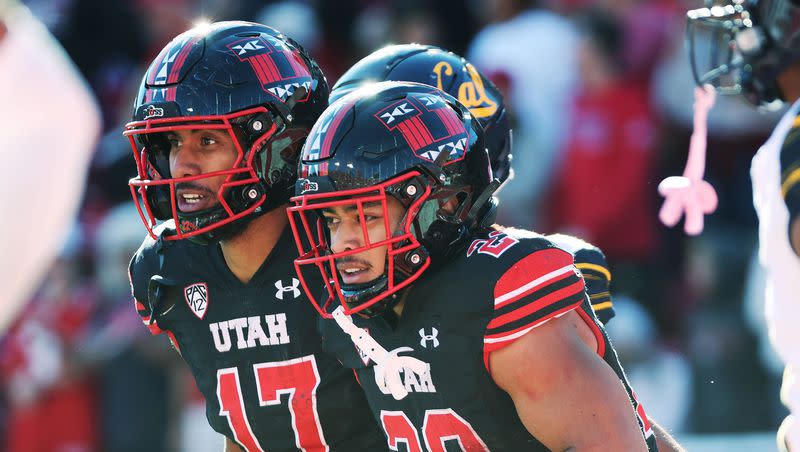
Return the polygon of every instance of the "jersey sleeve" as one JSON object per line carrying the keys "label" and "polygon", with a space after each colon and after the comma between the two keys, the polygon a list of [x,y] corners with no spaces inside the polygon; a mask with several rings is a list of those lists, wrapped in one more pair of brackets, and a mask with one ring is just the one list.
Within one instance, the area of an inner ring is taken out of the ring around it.
{"label": "jersey sleeve", "polygon": [[493,316],[487,327],[484,337],[484,355],[508,345],[534,328],[550,319],[563,314],[578,307],[586,299],[584,281],[574,264],[573,256],[569,252],[553,247],[544,247],[531,252],[518,260],[505,271],[494,286],[494,307]]}
{"label": "jersey sleeve", "polygon": [[793,218],[800,213],[800,115],[795,120],[792,128],[785,138],[781,151],[780,157],[781,171],[781,192],[787,207],[790,214],[790,218]]}
{"label": "jersey sleeve", "polygon": [[576,266],[583,276],[587,293],[593,310],[598,318],[604,325],[615,316],[612,299],[610,292],[611,274],[604,253],[597,247],[583,240],[572,236],[560,234],[554,234],[546,237],[560,247],[568,251],[573,255]]}
{"label": "jersey sleeve", "polygon": [[152,334],[161,334],[163,331],[153,315],[152,308],[149,298],[149,282],[153,272],[153,264],[148,257],[148,245],[149,239],[145,239],[145,242],[132,258],[129,265],[128,271],[133,299],[135,308],[142,320],[144,324]]}

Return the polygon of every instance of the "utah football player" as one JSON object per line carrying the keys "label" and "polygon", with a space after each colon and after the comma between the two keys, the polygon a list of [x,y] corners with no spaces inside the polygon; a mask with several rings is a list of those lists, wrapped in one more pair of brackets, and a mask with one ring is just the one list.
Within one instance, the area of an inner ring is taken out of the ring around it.
{"label": "utah football player", "polygon": [[[512,134],[510,113],[506,109],[502,94],[492,82],[463,57],[435,46],[418,44],[389,45],[375,51],[355,64],[339,78],[332,90],[329,99],[331,103],[351,92],[368,84],[384,81],[395,81],[423,83],[440,89],[454,97],[467,108],[483,129],[485,142],[494,176],[501,184],[495,193],[499,192],[503,185],[513,179]],[[611,275],[604,255],[600,249],[575,237],[558,234],[547,238],[574,254],[577,267],[583,272],[592,305],[598,318],[605,324],[615,315],[609,290]]]}
{"label": "utah football player", "polygon": [[616,356],[586,297],[584,283],[571,255],[540,235],[493,226],[493,194],[500,183],[492,178],[482,130],[467,108],[442,91],[416,83],[383,82],[352,92],[332,104],[315,124],[303,149],[294,205],[288,209],[300,256],[295,262],[304,290],[326,320],[322,325],[325,347],[356,371],[375,415],[380,420],[390,448],[396,451],[402,442],[408,451],[441,450],[454,446],[469,450],[658,450],[652,425],[628,384]]}
{"label": "utah football player", "polygon": [[295,181],[298,153],[314,121],[327,105],[329,89],[320,68],[297,43],[272,28],[247,22],[222,22],[190,30],[178,36],[161,51],[145,74],[136,101],[133,121],[126,126],[137,164],[138,176],[130,181],[131,191],[150,234],[130,262],[130,274],[137,312],[153,333],[166,333],[191,370],[207,404],[207,417],[211,427],[226,437],[226,450],[323,451],[385,450],[385,443],[353,374],[322,350],[316,314],[301,290],[292,265],[295,247],[284,210]]}

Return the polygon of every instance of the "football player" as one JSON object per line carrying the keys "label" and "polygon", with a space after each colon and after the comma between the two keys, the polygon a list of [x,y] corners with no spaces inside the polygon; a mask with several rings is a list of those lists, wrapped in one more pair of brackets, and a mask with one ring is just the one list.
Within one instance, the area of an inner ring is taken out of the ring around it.
{"label": "football player", "polygon": [[244,22],[223,22],[197,27],[178,36],[161,51],[145,74],[135,102],[134,120],[125,127],[136,158],[138,176],[129,182],[132,193],[149,233],[130,263],[130,276],[137,311],[152,333],[165,333],[188,365],[207,403],[206,416],[212,428],[225,436],[225,450],[326,451],[385,450],[385,443],[352,372],[323,351],[316,325],[318,318],[302,292],[292,264],[295,248],[284,207],[295,182],[299,151],[313,123],[327,105],[329,91],[325,77],[313,59],[295,41],[266,26]]}
{"label": "football player", "polygon": [[295,262],[304,290],[326,320],[322,326],[326,347],[356,371],[375,415],[381,421],[390,449],[397,450],[400,442],[410,451],[441,450],[457,444],[464,450],[657,450],[654,429],[627,382],[612,348],[586,297],[583,281],[571,255],[540,235],[492,225],[495,205],[492,196],[500,184],[492,176],[482,130],[468,109],[454,98],[427,85],[384,81],[353,92],[333,103],[316,122],[303,149],[290,221],[300,255]]}
{"label": "football player", "polygon": [[[512,158],[512,132],[509,115],[504,104],[503,96],[493,83],[464,58],[436,46],[417,44],[403,44],[384,47],[363,58],[341,76],[332,89],[329,99],[330,103],[367,84],[383,81],[401,81],[423,83],[440,89],[456,98],[462,105],[466,106],[482,127],[494,177],[502,184],[495,193],[499,192],[504,184],[513,179]],[[609,291],[611,275],[604,255],[600,249],[577,238],[559,234],[547,238],[573,253],[577,266],[583,273],[592,305],[598,318],[605,324],[615,315]]]}
{"label": "football player", "polygon": [[787,365],[781,396],[792,413],[784,422],[779,432],[779,446],[791,445],[792,450],[800,450],[800,426],[793,418],[800,410],[800,386],[795,379],[800,363],[800,330],[797,319],[800,312],[795,284],[800,275],[800,153],[800,39],[800,3],[793,0],[737,0],[731,3],[689,11],[687,15],[687,36],[691,62],[696,82],[700,85],[711,84],[720,94],[738,94],[762,109],[772,110],[788,103],[792,104],[767,141],[759,150],[752,161],[751,170],[755,207],[759,217],[759,259],[767,273],[766,306],[770,336],[779,354]]}

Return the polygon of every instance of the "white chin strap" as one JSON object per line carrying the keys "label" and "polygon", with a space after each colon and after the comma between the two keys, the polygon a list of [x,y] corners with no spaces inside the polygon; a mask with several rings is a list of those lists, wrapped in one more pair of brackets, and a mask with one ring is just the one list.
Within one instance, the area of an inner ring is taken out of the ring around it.
{"label": "white chin strap", "polygon": [[419,375],[429,373],[429,364],[410,356],[398,356],[402,352],[414,351],[411,347],[400,347],[389,352],[383,347],[364,329],[357,327],[353,322],[350,316],[346,315],[342,306],[338,306],[332,314],[339,327],[350,336],[353,343],[370,359],[375,363],[374,369],[376,383],[383,393],[390,393],[397,401],[405,398],[408,394],[400,375],[400,370],[410,371]]}

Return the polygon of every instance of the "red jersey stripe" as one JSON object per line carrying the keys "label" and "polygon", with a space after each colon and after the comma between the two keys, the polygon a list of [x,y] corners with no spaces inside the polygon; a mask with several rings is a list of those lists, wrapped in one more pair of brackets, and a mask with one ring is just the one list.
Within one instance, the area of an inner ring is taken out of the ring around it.
{"label": "red jersey stripe", "polygon": [[583,281],[579,279],[575,283],[554,292],[548,294],[536,300],[526,304],[506,314],[496,317],[488,324],[487,329],[494,329],[518,320],[529,315],[531,315],[551,305],[583,291],[584,289]]}
{"label": "red jersey stripe", "polygon": [[484,364],[487,370],[491,373],[489,362],[489,356],[491,352],[498,350],[510,344],[515,340],[523,336],[537,327],[554,318],[558,317],[579,307],[580,301],[556,311],[545,317],[541,318],[534,323],[503,335],[491,338],[487,337],[484,338],[484,346],[483,350]]}
{"label": "red jersey stripe", "polygon": [[504,303],[531,289],[573,269],[573,258],[570,253],[556,248],[543,249],[532,253],[520,260],[504,273],[495,285],[494,293],[496,306]]}
{"label": "red jersey stripe", "polygon": [[527,295],[548,285],[574,275],[573,266],[569,265],[541,276],[520,286],[511,291],[495,297],[495,309],[498,309],[522,298]]}

